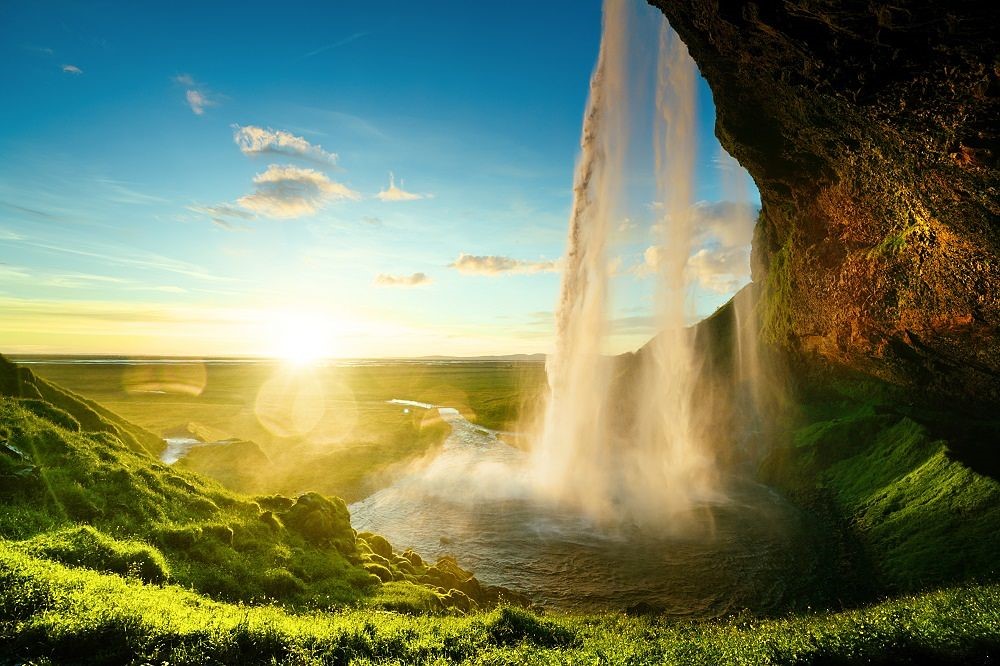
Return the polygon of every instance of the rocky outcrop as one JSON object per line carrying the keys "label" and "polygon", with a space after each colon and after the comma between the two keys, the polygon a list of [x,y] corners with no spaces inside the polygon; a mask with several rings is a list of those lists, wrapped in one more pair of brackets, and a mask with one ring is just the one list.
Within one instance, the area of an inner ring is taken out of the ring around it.
{"label": "rocky outcrop", "polygon": [[764,337],[806,358],[821,359],[934,395],[976,402],[1000,402],[1000,169],[1000,3],[984,0],[944,3],[928,0],[887,3],[864,0],[800,0],[748,2],[709,0],[650,0],[663,11],[686,44],[713,91],[718,114],[716,132],[724,147],[753,175],[762,196],[762,210],[754,241],[754,279],[762,288],[761,314]]}

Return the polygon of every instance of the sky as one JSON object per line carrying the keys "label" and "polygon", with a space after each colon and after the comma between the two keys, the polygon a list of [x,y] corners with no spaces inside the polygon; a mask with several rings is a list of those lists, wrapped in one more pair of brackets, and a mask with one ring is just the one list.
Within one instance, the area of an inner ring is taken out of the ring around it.
{"label": "sky", "polygon": [[[478,2],[271,2],[211,3],[9,1],[0,4],[0,86],[9,94],[0,114],[0,352],[150,355],[323,355],[341,357],[462,356],[550,351],[582,116],[600,39],[601,7],[597,0]],[[747,259],[752,216],[729,213],[759,206],[752,182],[717,145],[710,90],[698,80],[696,217],[705,228],[692,255],[691,321],[709,314],[749,279]],[[622,236],[614,247],[615,295],[608,351],[634,350],[654,334],[651,310],[657,203],[639,189],[618,227]]]}

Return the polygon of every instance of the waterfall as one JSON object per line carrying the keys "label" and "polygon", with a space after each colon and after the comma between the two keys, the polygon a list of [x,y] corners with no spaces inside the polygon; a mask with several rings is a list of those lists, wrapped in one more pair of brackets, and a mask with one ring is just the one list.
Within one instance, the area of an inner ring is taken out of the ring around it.
{"label": "waterfall", "polygon": [[695,65],[683,44],[662,16],[655,74],[656,111],[651,121],[660,237],[647,259],[657,276],[655,310],[658,335],[647,346],[629,392],[628,419],[621,418],[623,396],[615,377],[619,370],[604,348],[609,329],[609,244],[615,221],[622,208],[625,186],[623,176],[633,125],[630,121],[630,78],[640,76],[629,61],[640,11],[633,0],[605,0],[600,50],[584,118],[560,296],[556,316],[556,347],[547,364],[549,396],[532,451],[531,466],[535,486],[552,501],[574,505],[596,521],[677,527],[691,520],[693,510],[720,495],[714,465],[705,442],[706,407],[711,404],[697,396],[699,364],[688,322],[686,296],[691,286],[686,268],[693,244],[692,185],[695,162]]}

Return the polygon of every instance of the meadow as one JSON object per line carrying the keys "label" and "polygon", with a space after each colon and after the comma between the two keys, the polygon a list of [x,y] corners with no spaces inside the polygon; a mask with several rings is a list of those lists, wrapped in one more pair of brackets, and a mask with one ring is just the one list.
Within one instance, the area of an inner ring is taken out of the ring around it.
{"label": "meadow", "polygon": [[323,492],[355,502],[391,480],[397,471],[440,445],[449,430],[437,418],[386,401],[400,399],[453,407],[474,423],[496,430],[514,432],[520,419],[536,406],[545,381],[543,363],[488,361],[333,363],[315,368],[293,368],[272,362],[85,363],[68,363],[53,359],[29,366],[39,375],[86,397],[159,436],[191,436],[207,441],[234,439],[244,443],[239,447],[195,449],[183,465],[222,480],[229,488],[247,492]]}

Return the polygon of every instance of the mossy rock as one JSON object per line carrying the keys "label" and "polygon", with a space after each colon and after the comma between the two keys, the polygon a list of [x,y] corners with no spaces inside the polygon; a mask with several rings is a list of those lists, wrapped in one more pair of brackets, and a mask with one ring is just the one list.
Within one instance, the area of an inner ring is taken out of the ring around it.
{"label": "mossy rock", "polygon": [[487,633],[492,643],[499,645],[514,645],[525,642],[544,647],[563,647],[571,645],[576,641],[576,634],[571,630],[550,621],[544,620],[525,610],[510,608],[503,608],[498,611],[496,616],[487,623]]}
{"label": "mossy rock", "polygon": [[461,590],[453,589],[447,592],[442,598],[442,603],[449,609],[462,611],[464,613],[469,613],[479,609],[478,604]]}
{"label": "mossy rock", "polygon": [[153,532],[155,539],[162,545],[168,548],[183,550],[191,549],[202,537],[202,527],[195,525],[185,525],[183,526],[166,526],[158,528]]}
{"label": "mossy rock", "polygon": [[287,528],[298,533],[311,543],[320,546],[332,546],[345,555],[356,556],[357,550],[355,533],[350,523],[350,517],[346,504],[340,498],[327,498],[317,493],[308,493],[299,497],[291,508],[281,514],[281,518]]}
{"label": "mossy rock", "polygon": [[276,512],[281,512],[289,510],[295,504],[295,500],[281,495],[272,495],[268,496],[258,496],[254,498],[262,509],[268,510]]}
{"label": "mossy rock", "polygon": [[234,531],[232,527],[222,524],[211,524],[202,526],[202,532],[206,537],[210,537],[230,546],[233,544],[234,536]]}
{"label": "mossy rock", "polygon": [[383,537],[379,535],[366,532],[361,532],[358,536],[364,540],[373,552],[387,559],[393,558],[393,550],[391,544]]}
{"label": "mossy rock", "polygon": [[286,569],[278,567],[265,570],[261,578],[260,584],[266,594],[276,599],[286,598],[301,593],[306,590],[306,584],[300,579]]}
{"label": "mossy rock", "polygon": [[380,564],[372,562],[367,562],[362,565],[366,571],[378,577],[380,581],[384,583],[393,581],[393,574],[389,568]]}

